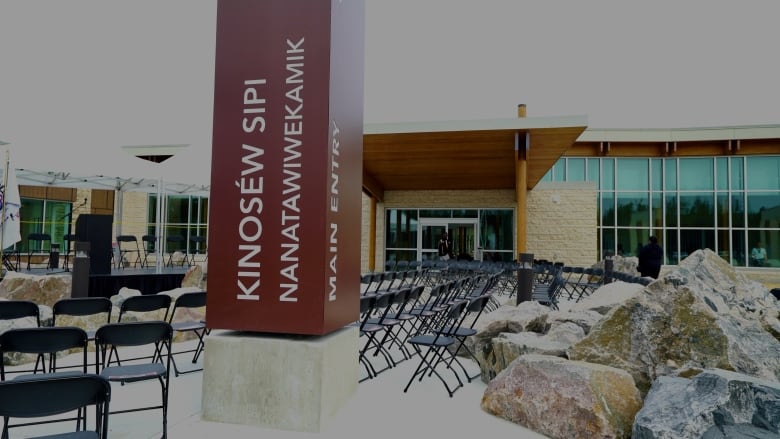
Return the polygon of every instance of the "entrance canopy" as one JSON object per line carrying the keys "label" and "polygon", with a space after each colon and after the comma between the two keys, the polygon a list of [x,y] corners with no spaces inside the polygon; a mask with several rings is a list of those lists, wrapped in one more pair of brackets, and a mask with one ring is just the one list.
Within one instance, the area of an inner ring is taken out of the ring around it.
{"label": "entrance canopy", "polygon": [[527,117],[523,118],[457,121],[369,124],[364,127],[363,161],[364,165],[363,189],[381,201],[385,190],[421,190],[516,189],[516,148],[527,149],[527,189],[532,189],[553,165],[574,143],[587,126],[587,118],[583,116]]}

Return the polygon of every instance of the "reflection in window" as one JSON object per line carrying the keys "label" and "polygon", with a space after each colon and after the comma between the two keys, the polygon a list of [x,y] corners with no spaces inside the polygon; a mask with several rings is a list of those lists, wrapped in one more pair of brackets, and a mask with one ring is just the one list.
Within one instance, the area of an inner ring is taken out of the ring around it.
{"label": "reflection in window", "polygon": [[715,242],[715,233],[713,229],[680,229],[680,261],[697,250],[706,248],[715,251],[716,247]]}
{"label": "reflection in window", "polygon": [[617,231],[617,246],[618,254],[622,254],[625,256],[638,256],[639,251],[647,241],[650,234],[646,229],[619,229]]}
{"label": "reflection in window", "polygon": [[601,211],[600,209],[601,224],[604,226],[615,226],[615,204],[614,193],[608,192],[602,192],[601,199]]}
{"label": "reflection in window", "polygon": [[714,227],[714,195],[711,193],[680,193],[680,227]]}
{"label": "reflection in window", "polygon": [[741,157],[731,157],[731,183],[730,185],[732,190],[744,190],[744,179],[743,175],[744,159]]}
{"label": "reflection in window", "polygon": [[412,209],[405,210],[403,209],[388,209],[386,221],[386,248],[416,248],[417,242],[417,211]]}
{"label": "reflection in window", "polygon": [[744,227],[745,223],[745,202],[744,198],[745,196],[743,192],[734,192],[731,196],[731,213],[732,227]]}
{"label": "reflection in window", "polygon": [[[204,249],[190,248],[193,244],[188,240],[194,236],[207,237],[208,223],[208,197],[170,195],[166,197],[167,209],[167,218],[163,218],[164,224],[162,224],[165,237],[180,236],[184,239],[179,242],[169,242],[166,238],[165,243],[161,242],[164,252],[178,251],[191,252],[200,251]],[[147,224],[147,234],[154,236],[156,232],[155,228],[157,205],[157,196],[153,194],[148,197]],[[149,243],[148,251],[154,251],[154,243]],[[205,248],[205,244],[196,244]],[[138,237],[140,246],[140,237]]]}
{"label": "reflection in window", "polygon": [[[21,198],[20,219],[20,229],[21,241],[16,244],[16,248],[21,252],[28,251],[27,236],[32,233],[44,233],[50,235],[52,244],[59,244],[61,248],[65,247],[64,236],[68,233],[70,225],[69,215],[72,203],[65,201],[25,198]],[[41,243],[32,242],[34,252],[41,249]],[[49,242],[43,244],[45,249],[49,249]]]}
{"label": "reflection in window", "polygon": [[676,195],[672,194],[667,194],[665,198],[666,224],[667,227],[674,227],[678,225],[677,216],[678,216],[677,199]]}
{"label": "reflection in window", "polygon": [[748,193],[747,206],[748,227],[763,228],[775,228],[780,227],[780,193]]}
{"label": "reflection in window", "polygon": [[615,159],[602,159],[601,190],[615,190],[614,180]]}
{"label": "reflection in window", "polygon": [[759,157],[747,157],[747,189],[752,190],[780,190],[780,156],[763,156]]}
{"label": "reflection in window", "polygon": [[585,181],[585,158],[568,158],[567,161],[567,172],[566,181]]}
{"label": "reflection in window", "polygon": [[680,185],[679,183],[680,190],[713,190],[714,186],[713,165],[713,158],[683,158],[679,160],[679,166],[680,170],[679,175]]}
{"label": "reflection in window", "polygon": [[503,209],[496,209],[494,210],[482,210],[480,217],[480,242],[484,250],[503,250],[512,252],[514,247],[514,224],[513,220],[514,214],[513,210]]}
{"label": "reflection in window", "polygon": [[649,205],[647,193],[632,193],[620,192],[617,196],[617,226],[647,227],[650,225],[649,218]]}
{"label": "reflection in window", "polygon": [[729,197],[728,193],[724,192],[718,192],[716,198],[717,207],[716,214],[716,227],[729,227]]}
{"label": "reflection in window", "polygon": [[617,187],[621,190],[642,190],[647,191],[649,188],[649,178],[648,165],[649,161],[646,159],[622,159],[617,162]]}
{"label": "reflection in window", "polygon": [[652,169],[651,173],[652,185],[651,183],[652,190],[657,191],[663,190],[663,160],[661,159],[655,158],[651,160],[651,167]]}

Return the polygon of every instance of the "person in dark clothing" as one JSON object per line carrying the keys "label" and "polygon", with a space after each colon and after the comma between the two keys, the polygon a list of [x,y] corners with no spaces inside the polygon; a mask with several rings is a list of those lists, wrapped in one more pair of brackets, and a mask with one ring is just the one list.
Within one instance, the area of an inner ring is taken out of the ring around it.
{"label": "person in dark clothing", "polygon": [[638,257],[638,269],[640,272],[642,277],[651,277],[657,280],[663,260],[663,250],[655,236],[650,236],[648,242],[640,251]]}
{"label": "person in dark clothing", "polygon": [[448,260],[452,257],[452,252],[451,247],[452,243],[448,236],[447,232],[445,230],[442,234],[440,239],[438,243],[438,255],[440,260]]}

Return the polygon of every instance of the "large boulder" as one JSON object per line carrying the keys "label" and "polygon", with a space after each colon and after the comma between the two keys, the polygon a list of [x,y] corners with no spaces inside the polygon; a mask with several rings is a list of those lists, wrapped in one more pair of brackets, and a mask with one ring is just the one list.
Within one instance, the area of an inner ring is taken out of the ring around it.
{"label": "large boulder", "polygon": [[755,439],[780,437],[780,383],[766,381],[742,374],[716,369],[708,369],[691,379],[679,377],[660,377],[654,381],[641,410],[637,413],[633,428],[633,439],[674,439],[684,437],[715,439],[751,438]]}
{"label": "large boulder", "polygon": [[494,311],[483,315],[475,324],[476,334],[466,339],[465,344],[468,349],[473,352],[480,366],[483,381],[487,382],[507,364],[493,353],[493,338],[503,333],[517,333],[527,331],[526,326],[531,322],[538,320],[540,316],[550,312],[550,308],[533,301],[529,301],[517,305],[505,304]]}
{"label": "large boulder", "polygon": [[774,381],[780,380],[780,341],[767,330],[766,319],[777,319],[778,304],[765,287],[740,275],[734,268],[710,250],[699,250],[681,262],[679,268],[665,275],[663,279],[650,284],[637,297],[615,307],[598,323],[584,339],[571,347],[568,353],[569,359],[602,364],[620,368],[631,373],[641,391],[646,394],[655,378],[664,375],[690,375],[706,368],[718,368],[731,370]]}
{"label": "large boulder", "polygon": [[8,271],[0,283],[0,297],[10,300],[23,300],[32,301],[40,305],[44,305],[52,307],[56,301],[65,298],[69,298],[71,294],[72,277],[68,275],[38,275]]}
{"label": "large boulder", "polygon": [[189,267],[184,276],[181,283],[181,287],[192,287],[200,289],[205,291],[206,283],[204,269],[200,264],[196,264]]}
{"label": "large boulder", "polygon": [[643,404],[640,395],[631,376],[623,370],[601,365],[570,361],[562,358],[542,355],[525,355],[520,357],[489,383],[482,397],[481,406],[485,411],[550,437],[563,439],[592,438],[629,438],[634,417]]}
{"label": "large boulder", "polygon": [[601,286],[588,296],[569,307],[568,311],[573,312],[590,311],[605,315],[614,307],[636,297],[646,288],[640,284],[616,281],[611,283]]}

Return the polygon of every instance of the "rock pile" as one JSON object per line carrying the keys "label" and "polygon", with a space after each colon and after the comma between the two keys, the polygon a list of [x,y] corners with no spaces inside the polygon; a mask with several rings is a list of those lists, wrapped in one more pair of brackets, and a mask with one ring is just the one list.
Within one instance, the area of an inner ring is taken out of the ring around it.
{"label": "rock pile", "polygon": [[[487,411],[554,438],[613,437],[617,438],[738,437],[780,437],[780,384],[780,308],[776,299],[760,284],[746,279],[713,252],[701,249],[647,287],[619,282],[600,287],[593,295],[565,311],[551,311],[530,303],[488,314],[478,325],[480,332],[468,341],[479,358],[484,381],[490,381],[481,405]],[[653,418],[674,418],[680,399],[697,408],[684,420],[665,423]],[[706,406],[682,398],[698,388]],[[706,387],[718,387],[718,392],[707,393]]]}

